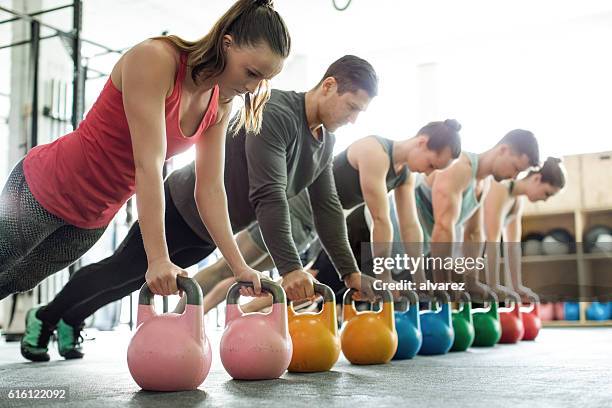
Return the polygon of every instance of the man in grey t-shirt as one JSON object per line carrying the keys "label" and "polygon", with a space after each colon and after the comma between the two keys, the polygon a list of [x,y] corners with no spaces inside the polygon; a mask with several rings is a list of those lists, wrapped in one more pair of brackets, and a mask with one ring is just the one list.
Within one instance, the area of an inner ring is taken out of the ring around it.
{"label": "man in grey t-shirt", "polygon": [[[348,122],[354,122],[361,111],[365,110],[377,91],[377,77],[369,63],[355,56],[345,56],[332,64],[318,85],[307,93],[273,90],[265,108],[261,130],[258,135],[249,135],[242,129],[233,137],[228,135],[226,147],[225,183],[231,223],[235,231],[241,230],[256,220],[259,224],[264,241],[281,276],[289,299],[297,300],[313,296],[313,276],[304,270],[292,236],[288,200],[306,189],[310,197],[315,227],[323,245],[346,285],[361,291],[361,275],[348,243],[342,208],[336,191],[332,170],[333,149],[336,137],[331,133]],[[189,225],[202,239],[212,242],[201,220],[193,195],[195,180],[193,164],[170,175],[168,182],[171,195],[178,211]],[[366,285],[364,296],[369,294],[371,285]]]}

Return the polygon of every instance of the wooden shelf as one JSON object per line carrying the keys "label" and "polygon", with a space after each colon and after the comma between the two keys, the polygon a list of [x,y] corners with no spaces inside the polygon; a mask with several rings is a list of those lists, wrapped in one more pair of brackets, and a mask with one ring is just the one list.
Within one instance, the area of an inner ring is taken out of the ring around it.
{"label": "wooden shelf", "polygon": [[579,321],[548,321],[542,322],[543,327],[612,327],[612,320],[596,321],[592,321],[588,320],[583,322]]}
{"label": "wooden shelf", "polygon": [[575,210],[554,210],[544,213],[525,213],[523,214],[523,218],[536,218],[540,219],[541,218],[552,217],[565,216],[565,215],[573,217],[574,213]]}
{"label": "wooden shelf", "polygon": [[588,260],[612,260],[612,253],[586,253],[583,255],[583,259]]}

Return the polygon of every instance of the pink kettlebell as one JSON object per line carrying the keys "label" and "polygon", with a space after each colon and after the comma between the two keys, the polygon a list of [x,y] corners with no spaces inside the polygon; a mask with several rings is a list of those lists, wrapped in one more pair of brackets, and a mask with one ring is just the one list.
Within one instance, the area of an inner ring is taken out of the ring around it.
{"label": "pink kettlebell", "polygon": [[183,314],[169,313],[157,315],[154,309],[153,295],[145,282],[140,291],[137,319],[137,329],[128,346],[127,359],[129,370],[136,383],[144,390],[159,391],[170,391],[193,390],[202,384],[210,369],[212,356],[210,345],[203,326],[203,295],[200,287],[193,279],[177,275],[177,286],[186,293],[187,303]]}
{"label": "pink kettlebell", "polygon": [[278,379],[287,369],[290,363],[292,355],[292,344],[288,329],[286,296],[283,288],[269,280],[261,279],[262,289],[272,294],[273,300],[272,310],[269,314],[257,313],[251,313],[243,314],[238,304],[240,286],[252,286],[251,282],[238,282],[229,289],[226,301],[226,317],[225,330],[220,341],[220,354],[222,363],[226,370],[234,379],[246,380]]}

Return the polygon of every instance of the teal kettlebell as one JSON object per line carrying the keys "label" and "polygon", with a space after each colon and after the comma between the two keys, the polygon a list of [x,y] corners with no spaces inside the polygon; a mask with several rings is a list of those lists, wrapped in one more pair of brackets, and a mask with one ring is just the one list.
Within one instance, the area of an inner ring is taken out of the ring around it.
{"label": "teal kettlebell", "polygon": [[502,332],[499,318],[497,298],[494,293],[490,293],[492,300],[488,309],[474,309],[472,314],[475,332],[475,336],[473,346],[480,347],[492,347],[500,340]]}
{"label": "teal kettlebell", "polygon": [[475,332],[472,315],[471,300],[469,293],[463,291],[462,296],[467,300],[459,302],[459,309],[452,312],[452,323],[455,336],[451,351],[465,351],[473,344],[475,336]]}
{"label": "teal kettlebell", "polygon": [[441,298],[442,304],[438,311],[432,310],[424,311],[420,312],[421,327],[423,342],[418,354],[423,355],[429,355],[446,354],[452,346],[454,339],[454,333],[451,314],[450,299],[449,295],[445,292],[439,292],[437,297]]}
{"label": "teal kettlebell", "polygon": [[409,292],[410,300],[401,303],[406,303],[408,308],[404,311],[395,311],[395,325],[398,337],[398,345],[397,350],[393,358],[394,360],[409,359],[414,357],[422,346],[422,336],[420,324],[419,310],[419,302],[418,295],[413,292]]}

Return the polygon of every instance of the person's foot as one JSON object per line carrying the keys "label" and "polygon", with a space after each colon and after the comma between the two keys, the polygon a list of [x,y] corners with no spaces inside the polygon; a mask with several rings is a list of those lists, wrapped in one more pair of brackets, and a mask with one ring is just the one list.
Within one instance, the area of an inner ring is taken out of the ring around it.
{"label": "person's foot", "polygon": [[22,356],[29,360],[37,362],[49,361],[50,357],[48,353],[48,344],[55,327],[44,322],[35,315],[39,308],[31,308],[26,315],[26,327],[25,332],[21,340],[21,346],[20,348]]}
{"label": "person's foot", "polygon": [[84,355],[82,346],[83,338],[81,335],[81,330],[85,327],[82,323],[76,326],[73,326],[67,323],[63,319],[59,321],[57,329],[58,347],[59,354],[66,359],[78,359],[83,358]]}

